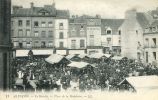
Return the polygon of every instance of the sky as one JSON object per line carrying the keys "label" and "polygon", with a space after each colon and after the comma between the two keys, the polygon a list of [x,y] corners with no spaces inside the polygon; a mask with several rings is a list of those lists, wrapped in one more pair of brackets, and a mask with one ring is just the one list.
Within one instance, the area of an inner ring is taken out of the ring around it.
{"label": "sky", "polygon": [[[71,15],[80,15],[85,14],[95,16],[97,14],[101,15],[102,18],[124,18],[125,11],[129,10],[130,9],[136,8],[138,12],[146,12],[150,10],[156,9],[157,6],[158,8],[158,0],[54,0],[56,5],[57,10],[58,9],[62,9],[69,10]],[[12,5],[20,5],[26,8],[29,8],[30,6],[30,2],[34,2],[34,5],[37,6],[49,5],[53,3],[53,0],[12,0]]]}

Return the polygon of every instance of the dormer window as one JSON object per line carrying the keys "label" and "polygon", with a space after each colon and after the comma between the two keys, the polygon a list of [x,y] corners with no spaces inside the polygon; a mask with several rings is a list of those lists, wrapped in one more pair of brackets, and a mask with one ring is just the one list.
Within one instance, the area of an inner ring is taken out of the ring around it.
{"label": "dormer window", "polygon": [[39,11],[39,15],[46,16],[44,15],[49,15],[49,12],[43,9]]}
{"label": "dormer window", "polygon": [[107,34],[111,34],[111,30],[107,30]]}
{"label": "dormer window", "polygon": [[156,27],[153,27],[152,30],[154,33],[156,31]]}

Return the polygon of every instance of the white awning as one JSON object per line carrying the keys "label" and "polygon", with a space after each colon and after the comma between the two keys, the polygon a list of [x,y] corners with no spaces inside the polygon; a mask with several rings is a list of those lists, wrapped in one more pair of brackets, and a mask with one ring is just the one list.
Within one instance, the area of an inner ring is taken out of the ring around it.
{"label": "white awning", "polygon": [[48,63],[53,64],[58,63],[64,58],[66,58],[64,56],[56,54],[52,54],[52,55],[45,59]]}
{"label": "white awning", "polygon": [[53,50],[32,50],[34,55],[49,55],[53,54]]}
{"label": "white awning", "polygon": [[[34,56],[35,55],[49,55],[53,54],[53,50],[32,50]],[[16,50],[16,57],[24,57],[28,56],[28,54],[29,50]]]}
{"label": "white awning", "polygon": [[16,50],[16,57],[24,57],[28,56],[28,54],[29,50]]}
{"label": "white awning", "polygon": [[71,62],[71,63],[67,65],[70,67],[83,68],[91,64],[84,62]]}
{"label": "white awning", "polygon": [[70,60],[71,59],[77,55],[75,55],[69,54],[71,55],[67,55],[66,58]]}
{"label": "white awning", "polygon": [[115,56],[111,58],[114,60],[120,60],[124,58],[121,56]]}

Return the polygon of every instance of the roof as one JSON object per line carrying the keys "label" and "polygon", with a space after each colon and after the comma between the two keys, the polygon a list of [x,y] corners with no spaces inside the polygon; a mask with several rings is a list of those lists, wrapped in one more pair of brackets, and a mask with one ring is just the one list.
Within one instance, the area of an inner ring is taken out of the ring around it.
{"label": "roof", "polygon": [[91,64],[84,62],[73,62],[75,61],[71,62],[71,63],[67,65],[70,67],[83,68]]}
{"label": "roof", "polygon": [[139,89],[144,89],[142,88],[147,89],[147,88],[150,89],[156,89],[157,88],[158,90],[158,76],[154,75],[149,75],[151,76],[141,76],[133,77],[129,77],[122,81],[119,85],[123,83],[125,81],[126,81],[134,87],[137,92]]}
{"label": "roof", "polygon": [[146,17],[145,13],[139,13],[141,12],[137,13],[136,14],[136,18],[142,28],[145,29],[147,26],[148,28],[149,23],[148,19]]}
{"label": "roof", "polygon": [[[40,7],[26,8],[21,8],[23,7],[15,9],[14,8],[13,6],[13,12],[12,16],[15,17],[33,17],[42,16],[57,17],[69,17],[69,11],[65,10],[58,10],[54,7],[50,5],[45,5],[44,7]],[[38,14],[41,12],[46,12],[50,14],[47,15],[42,15]]]}
{"label": "roof", "polygon": [[118,29],[122,24],[124,20],[125,19],[103,19],[101,20],[102,26],[101,24],[102,28],[102,33],[103,35],[106,34],[105,31],[106,30],[105,27],[110,27],[112,30],[113,35],[114,34],[118,34]]}
{"label": "roof", "polygon": [[108,54],[99,53],[95,53],[90,55],[87,57],[92,58],[97,58],[98,59],[102,57],[107,57],[108,58],[112,55]]}
{"label": "roof", "polygon": [[72,59],[72,58],[76,56],[77,55],[70,54],[65,57],[70,60]]}
{"label": "roof", "polygon": [[45,59],[48,63],[53,64],[58,63],[63,59],[66,57],[56,54],[52,54],[52,55]]}
{"label": "roof", "polygon": [[114,60],[120,60],[124,58],[121,56],[115,56],[111,58]]}
{"label": "roof", "polygon": [[79,58],[83,58],[87,56],[87,54],[79,54],[78,56]]}
{"label": "roof", "polygon": [[157,26],[158,24],[158,20],[156,20],[149,26]]}

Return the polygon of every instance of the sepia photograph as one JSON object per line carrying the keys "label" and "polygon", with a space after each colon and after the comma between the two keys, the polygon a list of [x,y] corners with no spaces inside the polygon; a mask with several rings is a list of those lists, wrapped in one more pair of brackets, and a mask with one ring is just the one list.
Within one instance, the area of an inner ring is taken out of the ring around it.
{"label": "sepia photograph", "polygon": [[158,0],[0,0],[0,100],[31,100],[76,100],[103,100],[138,100],[142,99],[145,100],[158,100]]}

